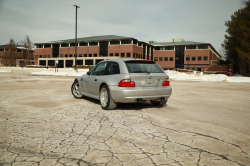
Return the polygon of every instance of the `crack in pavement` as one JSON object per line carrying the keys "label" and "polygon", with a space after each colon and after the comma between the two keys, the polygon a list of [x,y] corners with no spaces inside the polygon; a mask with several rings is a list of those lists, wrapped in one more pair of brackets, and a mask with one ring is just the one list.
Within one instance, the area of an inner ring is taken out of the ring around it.
{"label": "crack in pavement", "polygon": [[[245,165],[249,164],[249,155],[243,148],[238,145],[220,139],[212,136],[194,132],[178,130],[157,124],[150,120],[150,115],[146,109],[139,111],[121,111],[117,110],[113,111],[106,111],[99,109],[94,106],[89,106],[85,105],[79,106],[73,106],[59,110],[59,114],[49,118],[46,114],[43,116],[36,116],[36,113],[30,113],[29,117],[24,116],[20,113],[13,112],[6,110],[0,109],[0,114],[2,126],[0,136],[0,149],[1,155],[0,160],[2,165],[15,165],[19,164],[30,165],[90,165],[190,165],[208,165],[212,164],[219,165]],[[213,148],[209,146],[222,144],[226,150]]]}

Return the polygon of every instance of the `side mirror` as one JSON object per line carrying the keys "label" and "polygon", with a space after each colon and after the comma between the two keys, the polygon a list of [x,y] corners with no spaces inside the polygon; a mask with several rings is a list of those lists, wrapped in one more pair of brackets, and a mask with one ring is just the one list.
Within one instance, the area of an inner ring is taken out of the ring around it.
{"label": "side mirror", "polygon": [[89,72],[87,72],[87,75],[91,75],[91,73]]}

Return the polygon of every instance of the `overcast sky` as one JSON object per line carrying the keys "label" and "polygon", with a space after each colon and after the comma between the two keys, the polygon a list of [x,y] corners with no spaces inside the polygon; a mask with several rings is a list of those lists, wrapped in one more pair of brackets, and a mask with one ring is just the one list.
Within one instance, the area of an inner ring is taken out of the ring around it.
{"label": "overcast sky", "polygon": [[66,0],[7,0],[0,0],[0,44],[6,44],[12,38],[17,42],[24,39],[27,34],[32,42],[37,43],[75,38],[75,24],[76,10],[73,5],[81,6],[78,10],[78,37],[85,37],[107,35],[116,35],[120,36],[133,37],[143,41],[153,40],[159,42],[170,42],[174,38],[182,38],[187,41],[204,42],[211,43],[218,52],[221,47],[221,43],[223,42],[226,29],[224,24],[226,20],[230,20],[230,17],[234,12],[243,7],[240,0],[148,0]]}

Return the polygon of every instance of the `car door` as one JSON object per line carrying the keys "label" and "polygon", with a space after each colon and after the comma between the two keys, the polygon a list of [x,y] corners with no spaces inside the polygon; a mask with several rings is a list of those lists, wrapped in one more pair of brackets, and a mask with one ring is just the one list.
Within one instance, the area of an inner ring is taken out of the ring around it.
{"label": "car door", "polygon": [[100,63],[91,74],[88,78],[87,77],[85,81],[86,85],[86,88],[87,92],[93,94],[97,95],[98,93],[98,83],[101,82],[102,79],[105,71],[106,65],[107,67],[107,62],[102,62],[104,63]]}

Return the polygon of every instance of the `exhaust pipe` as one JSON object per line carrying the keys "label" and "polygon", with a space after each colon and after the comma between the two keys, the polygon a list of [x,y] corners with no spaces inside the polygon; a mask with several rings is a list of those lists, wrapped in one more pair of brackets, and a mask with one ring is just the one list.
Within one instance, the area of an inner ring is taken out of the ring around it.
{"label": "exhaust pipe", "polygon": [[137,98],[139,99],[134,100],[139,103],[143,102],[143,99],[141,98]]}

